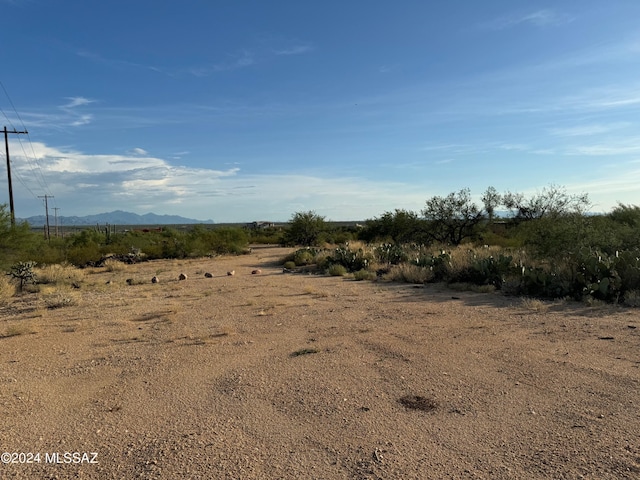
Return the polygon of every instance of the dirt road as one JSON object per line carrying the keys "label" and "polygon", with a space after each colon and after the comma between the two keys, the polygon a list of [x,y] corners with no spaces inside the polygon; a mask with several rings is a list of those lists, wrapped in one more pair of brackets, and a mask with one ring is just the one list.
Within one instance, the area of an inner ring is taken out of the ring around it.
{"label": "dirt road", "polygon": [[[87,274],[73,303],[50,310],[35,293],[26,295],[0,309],[0,447],[0,451],[26,454],[3,456],[0,478],[163,479],[440,479],[640,479],[640,316],[638,310],[609,307],[589,308],[577,303],[524,304],[517,298],[448,290],[440,286],[357,282],[346,278],[284,273],[275,262],[286,253],[282,248],[261,248],[246,256],[182,261],[157,261]],[[189,278],[178,282],[180,272]],[[160,283],[149,282],[157,274]]]}

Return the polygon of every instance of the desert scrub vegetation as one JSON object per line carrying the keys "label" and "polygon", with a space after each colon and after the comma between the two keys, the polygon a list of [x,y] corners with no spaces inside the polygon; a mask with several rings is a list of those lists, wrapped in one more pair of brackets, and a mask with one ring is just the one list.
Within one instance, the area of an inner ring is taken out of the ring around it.
{"label": "desert scrub vegetation", "polygon": [[373,281],[377,279],[377,275],[375,271],[367,270],[368,269],[363,269],[353,273],[353,276],[354,280],[359,281],[363,281],[368,280]]}
{"label": "desert scrub vegetation", "polygon": [[433,271],[426,267],[409,263],[404,263],[402,264],[394,265],[389,268],[388,272],[381,276],[383,280],[391,282],[402,282],[419,284],[420,283],[426,283],[432,281],[434,277]]}
{"label": "desert scrub vegetation", "polygon": [[26,262],[19,262],[11,266],[9,274],[18,284],[19,291],[23,291],[25,286],[28,284],[35,284],[37,277],[36,273],[34,269],[37,263],[28,261]]}
{"label": "desert scrub vegetation", "polygon": [[46,309],[55,309],[79,305],[80,296],[78,292],[68,287],[52,287],[46,288],[40,288],[39,299]]}
{"label": "desert scrub vegetation", "polygon": [[[137,230],[114,232],[108,227],[103,229],[96,227],[88,228],[61,238],[44,239],[41,234],[32,231],[27,223],[13,226],[6,205],[0,205],[0,270],[6,271],[16,263],[29,261],[50,265],[61,263],[68,263],[79,267],[94,266],[104,266],[104,261],[113,256],[131,263],[149,259],[178,258],[187,258],[225,254],[242,254],[248,252],[249,232],[239,227],[232,227],[195,225],[183,231],[167,227],[162,227],[156,230]],[[118,268],[112,264],[107,268]]]}
{"label": "desert scrub vegetation", "polygon": [[92,227],[63,238],[44,239],[26,224],[12,225],[6,205],[0,205],[0,270],[6,272],[19,262],[36,262],[42,266],[67,262],[78,267],[91,266],[112,269],[119,267],[104,262],[110,253],[128,262],[165,258],[181,259],[191,257],[247,253],[248,241],[262,241],[302,247],[285,260],[287,267],[324,272],[342,267],[355,278],[394,277],[399,281],[460,283],[498,290],[511,295],[550,299],[567,297],[582,300],[588,298],[609,303],[636,304],[640,285],[640,206],[619,204],[608,213],[588,214],[591,205],[586,194],[571,195],[562,187],[551,185],[531,195],[508,191],[503,193],[490,186],[475,203],[469,189],[429,198],[420,212],[397,209],[364,221],[364,225],[328,221],[314,211],[294,213],[286,225],[265,230],[199,225],[183,230],[167,228],[118,232]]}
{"label": "desert scrub vegetation", "polygon": [[333,264],[327,269],[327,273],[332,276],[343,276],[347,274],[347,270],[343,265],[337,264]]}
{"label": "desert scrub vegetation", "polygon": [[16,324],[6,327],[6,328],[3,334],[0,334],[0,338],[8,338],[22,335],[36,333],[30,324],[20,323],[21,324]]}
{"label": "desert scrub vegetation", "polygon": [[16,292],[16,285],[9,280],[8,275],[0,276],[0,306],[7,305],[15,294]]}
{"label": "desert scrub vegetation", "polygon": [[39,266],[34,269],[37,279],[36,284],[70,285],[74,285],[78,286],[85,278],[87,272],[72,265],[65,263],[58,264]]}

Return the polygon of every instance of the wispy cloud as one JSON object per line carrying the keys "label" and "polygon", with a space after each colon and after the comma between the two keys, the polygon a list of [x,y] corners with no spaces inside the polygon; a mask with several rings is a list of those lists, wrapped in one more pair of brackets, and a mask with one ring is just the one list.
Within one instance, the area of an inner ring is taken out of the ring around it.
{"label": "wispy cloud", "polygon": [[631,126],[631,123],[627,122],[617,122],[610,124],[591,124],[579,125],[568,127],[564,127],[552,128],[548,130],[551,135],[561,137],[588,136],[596,135],[610,132]]}
{"label": "wispy cloud", "polygon": [[80,126],[90,124],[93,119],[93,115],[89,114],[84,114],[79,116],[76,120],[73,121],[68,125],[73,126]]}
{"label": "wispy cloud", "polygon": [[82,49],[76,52],[77,55],[90,61],[108,66],[112,68],[117,68],[121,69],[126,68],[131,68],[155,71],[159,73],[169,73],[156,66],[120,59],[107,58],[95,52]]}
{"label": "wispy cloud", "polygon": [[511,28],[520,25],[529,25],[537,27],[549,27],[563,25],[571,22],[575,19],[573,16],[555,11],[550,9],[543,9],[532,12],[519,14],[512,14],[501,16],[483,24],[482,27],[497,30],[501,30]]}
{"label": "wispy cloud", "polygon": [[68,103],[60,107],[63,108],[75,108],[75,107],[88,105],[95,102],[95,100],[88,99],[84,97],[67,97]]}
{"label": "wispy cloud", "polygon": [[140,156],[144,156],[148,155],[148,152],[145,150],[141,148],[136,147],[129,151],[130,154],[133,155]]}
{"label": "wispy cloud", "polygon": [[600,156],[615,156],[635,154],[640,153],[640,141],[636,141],[636,144],[622,144],[617,142],[613,142],[606,144],[582,145],[567,148],[567,155]]}
{"label": "wispy cloud", "polygon": [[278,50],[272,50],[277,55],[297,55],[307,53],[314,49],[309,45],[296,45]]}

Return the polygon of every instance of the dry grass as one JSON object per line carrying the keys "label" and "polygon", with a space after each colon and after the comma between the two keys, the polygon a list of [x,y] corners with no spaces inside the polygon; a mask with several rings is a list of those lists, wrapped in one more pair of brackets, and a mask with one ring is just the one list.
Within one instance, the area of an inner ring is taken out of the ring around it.
{"label": "dry grass", "polygon": [[15,284],[12,283],[6,275],[2,275],[4,276],[0,276],[0,305],[5,305],[9,303],[11,299],[15,294],[17,289]]}
{"label": "dry grass", "polygon": [[365,270],[367,269],[363,269],[361,270],[353,273],[353,276],[354,280],[358,281],[367,280],[373,281],[377,279],[377,275],[376,275],[375,271]]}
{"label": "dry grass", "polygon": [[428,268],[410,264],[401,264],[392,266],[389,272],[383,276],[383,280],[391,282],[423,283],[433,280],[434,276],[433,272]]}
{"label": "dry grass", "polygon": [[549,304],[541,300],[532,298],[525,297],[521,299],[521,305],[527,310],[537,312],[546,312],[549,308]]}
{"label": "dry grass", "polygon": [[342,276],[346,275],[347,271],[347,270],[343,265],[337,264],[333,264],[328,268],[327,273],[332,276]]}
{"label": "dry grass", "polygon": [[317,296],[315,297],[325,298],[329,296],[326,292],[318,291],[317,289],[310,285],[305,285],[304,289],[304,293],[308,295]]}
{"label": "dry grass", "polygon": [[104,266],[106,271],[109,272],[120,272],[125,270],[126,269],[126,265],[122,262],[111,258],[104,261]]}
{"label": "dry grass", "polygon": [[38,283],[41,284],[66,285],[70,285],[73,283],[80,283],[86,278],[86,271],[67,264],[54,264],[34,269]]}
{"label": "dry grass", "polygon": [[496,288],[494,285],[478,285],[471,283],[457,282],[446,285],[451,289],[457,291],[469,291],[477,293],[491,293],[495,292]]}
{"label": "dry grass", "polygon": [[35,333],[34,329],[30,324],[26,323],[22,323],[13,325],[6,328],[4,334],[0,335],[0,338],[7,338],[22,335]]}
{"label": "dry grass", "polygon": [[76,291],[69,288],[62,287],[46,288],[41,287],[39,298],[46,309],[54,309],[78,305],[80,298],[80,294]]}
{"label": "dry grass", "polygon": [[624,304],[629,307],[640,307],[640,290],[630,290],[632,291],[627,291],[624,296]]}

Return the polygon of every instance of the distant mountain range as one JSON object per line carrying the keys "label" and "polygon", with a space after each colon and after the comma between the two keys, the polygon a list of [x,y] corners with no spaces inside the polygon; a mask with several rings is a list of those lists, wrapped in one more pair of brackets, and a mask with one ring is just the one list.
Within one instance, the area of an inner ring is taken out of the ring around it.
{"label": "distant mountain range", "polygon": [[[213,224],[214,220],[199,220],[187,218],[175,215],[159,215],[152,213],[140,215],[134,213],[118,210],[112,212],[83,216],[59,216],[57,220],[59,226],[81,226],[101,224],[120,225],[164,225],[187,224]],[[46,224],[46,218],[43,214],[18,220],[21,221],[26,221],[33,227],[42,226]],[[55,221],[53,215],[49,215],[49,224],[53,226]]]}

